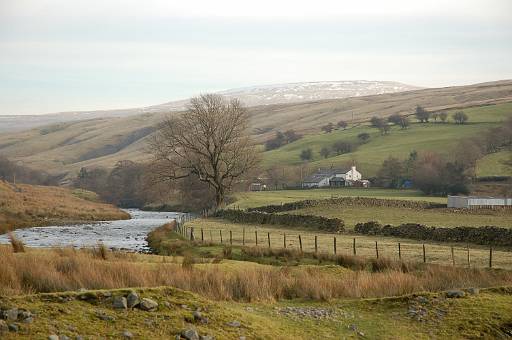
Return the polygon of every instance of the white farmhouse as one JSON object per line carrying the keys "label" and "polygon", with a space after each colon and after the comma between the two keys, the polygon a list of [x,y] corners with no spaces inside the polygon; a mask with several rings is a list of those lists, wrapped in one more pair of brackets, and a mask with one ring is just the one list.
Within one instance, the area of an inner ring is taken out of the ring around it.
{"label": "white farmhouse", "polygon": [[361,181],[362,177],[361,173],[357,171],[356,166],[352,166],[349,170],[333,169],[320,169],[316,172],[304,180],[302,184],[304,188],[337,187],[352,186],[356,182]]}

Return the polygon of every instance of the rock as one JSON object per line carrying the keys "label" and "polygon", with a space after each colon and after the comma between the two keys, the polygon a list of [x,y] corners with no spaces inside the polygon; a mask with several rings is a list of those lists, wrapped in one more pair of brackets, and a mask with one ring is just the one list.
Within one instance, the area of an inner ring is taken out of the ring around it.
{"label": "rock", "polygon": [[416,300],[420,303],[425,304],[429,302],[429,300],[423,296],[418,296]]}
{"label": "rock", "polygon": [[139,304],[139,308],[145,311],[152,311],[157,309],[158,305],[159,304],[155,301],[151,299],[147,298],[143,298],[140,302]]}
{"label": "rock", "polygon": [[138,294],[134,291],[133,291],[129,293],[127,297],[127,307],[129,308],[133,308],[137,305],[139,304],[140,300]]}
{"label": "rock", "polygon": [[113,322],[115,321],[115,318],[112,316],[108,315],[103,312],[99,311],[97,311],[96,314],[98,318],[104,321],[108,321]]}
{"label": "rock", "polygon": [[68,336],[64,335],[60,335],[59,338],[59,340],[71,340]]}
{"label": "rock", "polygon": [[181,332],[181,337],[182,337],[188,340],[199,340],[199,336],[196,330],[194,329],[188,329]]}
{"label": "rock", "polygon": [[193,315],[194,320],[198,321],[202,319],[202,315],[201,312],[197,311],[195,311],[194,310]]}
{"label": "rock", "polygon": [[164,301],[163,304],[165,307],[170,308],[171,307],[171,303],[167,302],[169,301]]}
{"label": "rock", "polygon": [[4,316],[6,320],[11,321],[16,321],[18,318],[18,309],[14,308],[12,309],[11,309],[4,311]]}
{"label": "rock", "polygon": [[128,330],[124,330],[122,334],[122,336],[126,339],[131,339],[133,338],[133,334],[129,331]]}
{"label": "rock", "polygon": [[49,340],[59,340],[59,336],[58,336],[54,334],[53,334],[49,336],[48,339]]}
{"label": "rock", "polygon": [[365,335],[363,332],[359,331],[357,333],[360,337],[364,337]]}
{"label": "rock", "polygon": [[79,335],[75,337],[75,340],[84,340],[86,339],[82,336]]}
{"label": "rock", "polygon": [[212,336],[208,335],[202,335],[204,336],[200,336],[200,340],[213,340],[216,339]]}
{"label": "rock", "polygon": [[472,295],[478,295],[480,291],[479,288],[472,287],[468,289],[468,293]]}
{"label": "rock", "polygon": [[231,321],[227,323],[228,326],[237,328],[241,326],[241,323],[238,321]]}
{"label": "rock", "polygon": [[449,298],[461,298],[465,296],[465,293],[463,291],[459,290],[451,290],[446,292],[446,297]]}
{"label": "rock", "polygon": [[22,320],[25,320],[29,318],[32,318],[32,313],[30,311],[22,310],[20,311],[18,311],[18,318]]}
{"label": "rock", "polygon": [[9,331],[14,332],[18,332],[19,330],[19,329],[18,325],[11,323],[13,324],[9,324],[8,327]]}
{"label": "rock", "polygon": [[113,308],[116,309],[127,309],[127,300],[126,298],[121,296],[118,296],[113,299]]}

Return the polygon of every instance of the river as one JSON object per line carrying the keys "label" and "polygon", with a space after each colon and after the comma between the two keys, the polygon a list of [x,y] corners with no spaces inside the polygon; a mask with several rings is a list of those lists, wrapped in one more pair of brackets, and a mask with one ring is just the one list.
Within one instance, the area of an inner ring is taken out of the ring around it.
{"label": "river", "polygon": [[[131,215],[131,220],[106,221],[90,223],[58,226],[38,227],[28,228],[15,230],[14,233],[24,244],[30,247],[91,247],[101,243],[110,248],[122,249],[133,251],[148,251],[147,243],[145,239],[148,233],[154,229],[178,217],[181,214],[170,212],[157,212],[143,211],[135,209],[127,209],[126,211]],[[9,242],[7,235],[0,235],[0,244]]]}

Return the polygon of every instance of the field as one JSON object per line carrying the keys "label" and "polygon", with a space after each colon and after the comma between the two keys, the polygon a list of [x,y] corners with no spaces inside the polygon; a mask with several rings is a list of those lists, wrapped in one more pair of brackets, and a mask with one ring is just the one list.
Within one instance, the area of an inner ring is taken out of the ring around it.
{"label": "field", "polygon": [[[348,233],[331,233],[307,229],[300,229],[283,226],[261,226],[248,224],[232,223],[226,220],[209,218],[196,220],[187,223],[187,227],[193,227],[195,240],[201,240],[201,230],[203,230],[203,238],[205,242],[211,242],[218,245],[231,245],[231,238],[233,245],[239,246],[243,245],[256,246],[256,231],[258,236],[258,246],[268,248],[268,237],[270,233],[270,244],[272,248],[280,249],[284,247],[284,241],[286,236],[286,249],[300,250],[299,235],[301,236],[302,248],[304,252],[315,252],[315,235],[317,239],[317,248],[319,253],[334,254],[334,238],[336,238],[336,248],[337,254],[353,255],[354,238],[356,243],[356,255],[371,258],[376,258],[376,241],[380,257],[388,258],[399,261],[398,244],[400,242],[401,259],[406,261],[423,262],[423,243],[426,248],[426,262],[447,265],[452,265],[451,247],[454,246],[454,254],[455,264],[459,266],[467,266],[467,248],[465,244],[453,243],[424,242],[406,239],[378,236],[365,236]],[[485,246],[470,245],[470,266],[485,268],[489,266],[489,248]],[[512,270],[512,261],[510,257],[510,249],[499,250],[493,249],[493,267]]]}
{"label": "field", "polygon": [[72,191],[68,189],[58,187],[38,186],[27,185],[23,184],[14,186],[6,182],[0,181],[0,233],[4,233],[10,230],[25,227],[68,223],[81,221],[122,219],[130,218],[128,214],[113,206],[108,204],[99,203],[96,194],[89,192],[78,190]]}
{"label": "field", "polygon": [[[424,209],[401,207],[388,207],[374,206],[362,204],[349,206],[340,204],[327,203],[323,205],[290,211],[289,214],[316,215],[332,218],[339,218],[344,221],[348,230],[352,229],[357,223],[375,221],[385,224],[399,225],[405,223],[417,223],[432,226],[448,227],[463,226],[469,226],[478,227],[491,225],[505,227],[512,227],[512,211],[503,209],[492,210],[486,209],[467,211],[439,208]],[[440,197],[425,196],[421,192],[413,190],[404,190],[371,188],[367,189],[359,188],[341,188],[335,189],[287,190],[238,193],[235,197],[236,201],[228,207],[233,208],[238,208],[242,209],[293,202],[303,200],[317,200],[341,197],[365,197],[383,199],[413,201],[422,201],[435,203],[446,204],[446,198]]]}
{"label": "field", "polygon": [[[430,150],[442,153],[448,153],[457,145],[457,141],[471,137],[475,137],[492,127],[498,126],[500,122],[512,116],[512,103],[494,105],[464,109],[469,117],[469,123],[461,126],[451,123],[412,123],[408,129],[402,130],[398,127],[393,127],[388,135],[382,136],[378,130],[365,124],[357,126],[344,130],[338,130],[328,134],[322,133],[307,136],[295,142],[275,150],[264,152],[264,166],[281,165],[297,165],[302,163],[299,156],[303,149],[309,148],[313,150],[314,158],[308,165],[312,167],[328,167],[332,165],[348,164],[352,162],[356,163],[360,172],[367,178],[375,175],[382,162],[390,156],[403,159],[407,158],[410,152]],[[479,163],[477,170],[478,176],[501,175],[509,175],[510,171],[501,162],[509,156],[509,152],[502,152],[484,157]],[[324,158],[319,154],[321,147],[330,147],[335,142],[340,140],[357,143],[357,135],[364,132],[370,134],[369,142],[360,146],[354,151],[346,154]]]}
{"label": "field", "polygon": [[415,190],[395,189],[367,188],[337,188],[335,189],[287,190],[236,193],[234,196],[234,202],[227,207],[237,207],[242,209],[267,205],[286,203],[309,199],[314,200],[331,198],[336,197],[368,197],[384,199],[410,200],[417,201],[424,201],[436,203],[446,204],[447,200],[445,197],[440,197],[426,196],[419,191]]}

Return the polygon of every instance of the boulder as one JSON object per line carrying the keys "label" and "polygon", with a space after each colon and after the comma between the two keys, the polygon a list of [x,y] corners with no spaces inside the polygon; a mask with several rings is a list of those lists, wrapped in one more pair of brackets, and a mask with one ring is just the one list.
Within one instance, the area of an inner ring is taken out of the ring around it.
{"label": "boulder", "polygon": [[48,335],[48,340],[59,340],[59,336],[58,336],[54,334],[53,334],[49,336]]}
{"label": "boulder", "polygon": [[127,297],[127,307],[129,308],[133,308],[137,305],[139,304],[140,300],[138,294],[134,291],[133,291],[129,293]]}
{"label": "boulder", "polygon": [[131,339],[133,338],[133,334],[129,331],[128,330],[124,330],[122,334],[123,338],[127,339]]}
{"label": "boulder", "polygon": [[14,332],[18,332],[19,330],[19,329],[18,325],[17,325],[13,323],[9,324],[8,327],[9,331]]}
{"label": "boulder", "polygon": [[478,295],[480,291],[479,288],[472,287],[468,289],[468,293],[472,295]]}
{"label": "boulder", "polygon": [[458,290],[451,290],[446,292],[446,297],[449,298],[461,298],[465,296],[465,295],[464,291]]}
{"label": "boulder", "polygon": [[19,312],[17,308],[12,308],[14,309],[11,309],[4,311],[4,318],[9,321],[16,321],[18,318],[18,314]]}
{"label": "boulder", "polygon": [[113,308],[116,309],[127,309],[127,300],[126,298],[121,296],[118,296],[113,299]]}
{"label": "boulder", "polygon": [[186,329],[188,330],[183,330],[181,333],[181,337],[188,340],[199,340],[199,335],[195,329]]}
{"label": "boulder", "polygon": [[139,304],[139,308],[145,311],[152,311],[157,309],[158,307],[158,303],[155,301],[151,299],[147,298],[142,298]]}

